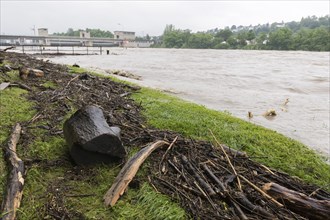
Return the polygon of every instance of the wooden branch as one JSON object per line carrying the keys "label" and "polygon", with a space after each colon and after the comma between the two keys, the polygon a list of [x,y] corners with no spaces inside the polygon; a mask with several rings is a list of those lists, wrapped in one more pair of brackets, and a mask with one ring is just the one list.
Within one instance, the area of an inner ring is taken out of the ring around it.
{"label": "wooden branch", "polygon": [[330,213],[330,200],[320,200],[314,199],[309,197],[304,194],[288,189],[282,186],[275,183],[268,183],[263,186],[263,191],[267,192],[268,194],[273,196],[274,198],[283,202],[287,208],[300,215],[312,219],[329,219]]}
{"label": "wooden branch", "polygon": [[32,91],[32,88],[28,86],[25,84],[18,82],[14,82],[17,83],[20,88],[30,91]]}
{"label": "wooden branch", "polygon": [[282,207],[283,207],[283,205],[277,201],[275,199],[265,192],[265,190],[262,190],[254,184],[244,177],[245,176],[240,175],[241,178],[253,188],[266,198],[268,199],[277,205],[277,206]]}
{"label": "wooden branch", "polygon": [[9,173],[7,183],[7,187],[3,202],[2,203],[1,210],[2,220],[14,220],[16,217],[16,211],[20,206],[23,190],[24,180],[23,176],[24,172],[24,164],[22,160],[17,156],[16,151],[16,146],[19,140],[21,131],[21,127],[18,122],[13,128],[12,133],[5,149],[5,155],[9,169]]}
{"label": "wooden branch", "polygon": [[272,214],[261,207],[257,205],[252,204],[244,194],[240,192],[236,193],[234,194],[235,199],[241,207],[251,212],[251,213],[255,213],[260,215],[264,218],[269,219],[276,219],[274,215],[272,215]]}
{"label": "wooden branch", "polygon": [[231,154],[235,156],[234,157],[238,156],[241,157],[248,157],[247,153],[242,151],[236,150],[227,146],[223,144],[221,144],[221,145],[226,152]]}
{"label": "wooden branch", "polygon": [[235,175],[236,176],[239,190],[242,191],[242,188],[239,177],[236,171],[236,170],[232,164],[230,159],[227,154],[224,148],[223,149],[223,145],[220,144],[215,136],[212,131],[213,130],[210,130],[211,134],[215,140],[218,145],[218,147],[219,145],[221,149],[226,158],[227,161]]}
{"label": "wooden branch", "polygon": [[170,150],[176,141],[177,141],[178,137],[177,135],[169,146],[166,151],[162,157],[162,158],[159,164],[159,170],[161,170],[161,165],[163,162],[163,161]]}
{"label": "wooden branch", "polygon": [[121,195],[123,195],[124,192],[128,185],[134,177],[138,170],[141,165],[152,152],[160,147],[165,146],[163,145],[168,145],[170,144],[164,141],[157,141],[147,147],[146,147],[141,150],[128,160],[115,179],[114,182],[111,187],[104,196],[104,201],[106,206],[114,206],[117,201]]}
{"label": "wooden branch", "polygon": [[213,189],[210,184],[205,181],[197,172],[196,170],[188,160],[186,156],[182,155],[181,158],[183,163],[190,175],[192,175],[197,181],[206,191],[211,197],[216,195],[216,193]]}
{"label": "wooden branch", "polygon": [[234,202],[231,202],[231,204],[234,208],[235,212],[237,212],[237,214],[241,220],[248,220],[247,216],[246,216],[242,210],[239,205]]}
{"label": "wooden branch", "polygon": [[222,193],[227,193],[227,190],[224,185],[215,175],[209,168],[206,164],[202,164],[202,167],[205,172],[206,170],[207,175],[213,180],[222,191]]}

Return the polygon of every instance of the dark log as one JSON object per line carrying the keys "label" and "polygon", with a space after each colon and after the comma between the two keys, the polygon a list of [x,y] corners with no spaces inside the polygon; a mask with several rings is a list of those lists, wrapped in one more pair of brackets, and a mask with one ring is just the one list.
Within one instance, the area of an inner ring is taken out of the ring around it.
{"label": "dark log", "polygon": [[237,192],[236,194],[235,192],[233,197],[238,203],[241,207],[252,213],[255,213],[261,216],[265,219],[276,219],[275,216],[268,212],[264,209],[261,207],[257,205],[252,204],[244,194],[240,192]]}
{"label": "dark log", "polygon": [[183,163],[185,167],[189,173],[189,174],[193,176],[197,181],[209,195],[211,197],[216,195],[216,193],[213,189],[210,184],[209,184],[198,174],[196,170],[188,160],[186,156],[182,155],[181,158]]}
{"label": "dark log", "polygon": [[302,193],[297,192],[284,187],[275,183],[268,183],[263,186],[263,190],[274,198],[284,203],[287,208],[296,213],[302,216],[312,219],[329,219],[330,215],[330,200],[319,200],[309,197]]}
{"label": "dark log", "polygon": [[227,190],[224,185],[215,175],[209,168],[206,164],[202,164],[202,167],[207,174],[216,184],[222,191],[221,193],[227,192]]}
{"label": "dark log", "polygon": [[[87,106],[74,113],[64,124],[64,136],[70,148],[71,153],[76,151],[72,147],[80,146],[84,150],[112,156],[114,157],[123,158],[128,154],[125,148],[122,144],[120,136],[120,128],[116,127],[109,127],[105,119],[102,111],[99,107],[93,106]],[[77,155],[72,155],[74,159]]]}
{"label": "dark log", "polygon": [[21,127],[18,122],[13,129],[11,136],[5,149],[5,155],[6,159],[9,169],[6,192],[1,207],[1,220],[14,220],[16,216],[16,211],[20,206],[20,204],[23,192],[24,178],[23,179],[24,171],[24,164],[22,160],[17,156],[16,150],[16,146],[19,139],[21,131]]}
{"label": "dark log", "polygon": [[138,170],[141,165],[150,154],[155,150],[165,145],[168,145],[168,143],[164,141],[158,141],[144,148],[137,153],[132,157],[129,159],[115,179],[114,182],[111,187],[107,192],[104,197],[105,205],[108,206],[114,206],[117,201],[121,195],[123,195],[124,192],[130,182],[131,182]]}

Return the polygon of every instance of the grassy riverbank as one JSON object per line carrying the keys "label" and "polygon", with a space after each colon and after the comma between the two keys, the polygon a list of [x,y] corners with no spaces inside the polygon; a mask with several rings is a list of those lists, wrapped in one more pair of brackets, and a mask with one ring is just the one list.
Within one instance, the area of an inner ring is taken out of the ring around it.
{"label": "grassy riverbank", "polygon": [[149,123],[159,129],[166,129],[178,131],[187,137],[191,137],[196,139],[214,141],[211,135],[210,130],[214,133],[218,140],[232,148],[247,152],[250,157],[270,167],[286,172],[291,175],[296,176],[310,183],[316,184],[330,190],[330,166],[323,161],[326,159],[320,156],[315,152],[299,142],[284,136],[274,131],[264,128],[234,117],[226,113],[208,109],[202,106],[185,101],[152,89],[144,88],[140,92],[133,95],[133,97],[137,102],[141,103],[144,109],[144,115]]}
{"label": "grassy riverbank", "polygon": [[[143,113],[149,124],[159,129],[167,129],[179,132],[185,136],[196,139],[214,141],[210,131],[212,131],[220,142],[225,144],[232,148],[247,152],[251,158],[270,167],[300,178],[307,182],[321,186],[325,189],[330,190],[330,166],[325,163],[325,158],[301,143],[269,129],[245,121],[232,116],[227,113],[208,109],[203,106],[189,102],[150,88],[143,88],[138,92],[133,94],[132,98],[143,107]],[[81,68],[70,67],[73,72],[78,73],[82,73],[87,71]],[[124,83],[126,82],[113,78],[113,80]],[[101,77],[101,74],[93,73]]]}
{"label": "grassy riverbank", "polygon": [[[105,219],[182,219],[186,218],[185,211],[167,197],[155,191],[147,181],[146,169],[149,163],[144,165],[135,178],[141,182],[137,188],[131,187],[114,208],[106,208],[103,204],[102,197],[113,181],[120,169],[118,164],[110,165],[99,165],[83,169],[72,164],[64,139],[60,136],[49,136],[45,127],[51,127],[50,119],[45,115],[34,122],[29,123],[27,128],[30,135],[34,137],[34,143],[21,142],[18,147],[18,154],[26,163],[28,170],[25,182],[22,206],[18,212],[20,219],[53,218],[57,215],[62,217],[65,212],[68,218]],[[279,169],[304,180],[329,190],[330,174],[330,166],[324,163],[320,157],[303,145],[273,131],[254,125],[221,112],[210,110],[198,105],[184,101],[151,89],[144,88],[133,94],[132,98],[144,108],[143,113],[149,125],[158,128],[177,131],[187,137],[213,141],[208,130],[212,130],[219,140],[231,147],[249,152],[249,156],[273,168]],[[4,144],[10,133],[11,127],[17,122],[25,123],[33,118],[36,114],[36,106],[44,104],[55,112],[59,110],[58,102],[38,103],[27,99],[28,92],[18,88],[8,88],[0,92],[0,113],[1,117],[0,142]],[[67,81],[61,82],[57,79],[50,82],[46,77],[36,84],[32,89],[40,94],[44,91],[52,92],[61,85],[68,85]],[[59,118],[56,127],[60,130],[65,119],[76,110],[73,100],[69,98],[66,103],[68,110],[65,117]],[[0,186],[3,190],[6,185],[6,169],[2,150],[0,156]],[[0,79],[0,84],[4,79],[18,82],[17,71],[13,71],[5,77]],[[71,68],[71,73],[82,73],[87,71],[77,68]],[[132,148],[130,154],[131,154],[139,148]],[[1,193],[0,204],[3,198]]]}

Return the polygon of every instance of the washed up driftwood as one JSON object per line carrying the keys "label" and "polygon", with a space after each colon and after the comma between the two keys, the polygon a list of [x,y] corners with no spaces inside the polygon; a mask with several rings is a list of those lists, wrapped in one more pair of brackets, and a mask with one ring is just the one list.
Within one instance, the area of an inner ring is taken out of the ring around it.
{"label": "washed up driftwood", "polygon": [[24,164],[22,160],[17,156],[16,150],[16,146],[19,140],[21,131],[21,127],[18,122],[14,127],[11,136],[5,149],[5,155],[9,169],[8,179],[7,183],[7,187],[4,200],[3,200],[1,208],[1,220],[14,220],[16,216],[16,211],[20,206],[21,201],[23,192],[24,178],[23,179],[24,171]]}
{"label": "washed up driftwood", "polygon": [[141,80],[142,77],[132,73],[126,71],[120,70],[106,70],[107,73],[120,76],[123,77],[129,78],[137,80]]}
{"label": "washed up driftwood", "polygon": [[305,217],[312,219],[329,219],[330,213],[330,200],[320,200],[314,199],[309,197],[304,194],[288,189],[278,184],[274,183],[268,183],[263,186],[263,190],[274,198],[284,203],[287,208]]}
{"label": "washed up driftwood", "polygon": [[44,76],[44,72],[42,70],[30,68],[24,67],[23,67],[19,69],[19,74],[21,79],[27,79],[29,77],[33,78],[36,77],[42,77]]}
{"label": "washed up driftwood", "polygon": [[117,201],[121,195],[123,195],[124,192],[130,182],[131,182],[138,170],[141,165],[152,152],[158,148],[168,144],[167,142],[163,141],[157,141],[147,147],[146,147],[139,151],[139,152],[129,159],[115,179],[114,182],[111,187],[107,192],[104,197],[105,205],[108,206],[114,206]]}
{"label": "washed up driftwood", "polygon": [[[123,145],[120,136],[120,128],[116,127],[110,127],[107,123],[102,111],[99,107],[91,105],[92,106],[87,106],[79,110],[70,117],[64,124],[63,131],[64,129],[64,136],[70,148],[71,155],[76,162],[84,162],[84,160],[78,160],[80,155],[75,155],[81,153],[87,156],[89,151],[93,156],[97,157],[98,155],[103,158],[102,154],[103,155],[108,155],[114,157],[120,158],[124,158],[127,154],[126,148]],[[88,162],[88,157],[85,156],[86,162]]]}

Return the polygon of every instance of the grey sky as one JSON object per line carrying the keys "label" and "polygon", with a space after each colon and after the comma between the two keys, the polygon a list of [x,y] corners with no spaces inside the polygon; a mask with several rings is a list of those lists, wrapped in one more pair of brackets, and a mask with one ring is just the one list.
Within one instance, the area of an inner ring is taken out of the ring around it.
{"label": "grey sky", "polygon": [[310,15],[323,16],[329,14],[330,8],[329,1],[243,1],[28,1],[0,0],[1,5],[1,23],[0,30],[1,34],[21,34],[32,35],[34,31],[30,30],[35,26],[38,28],[43,27],[48,28],[50,33],[57,32],[65,32],[70,27],[75,29],[98,28],[111,31],[122,30],[135,31],[137,35],[158,35],[162,34],[166,24],[174,24],[176,28],[189,29],[193,31],[204,31],[218,27],[222,28],[233,25],[252,25],[285,21],[285,22],[294,20],[298,21],[303,17],[312,16]]}

